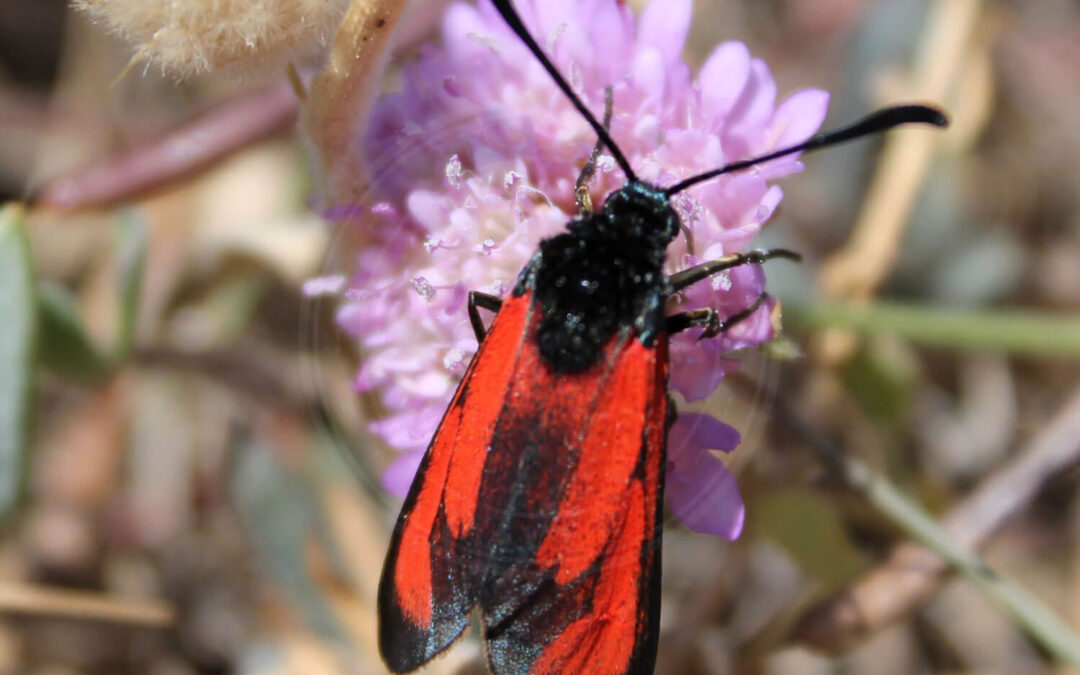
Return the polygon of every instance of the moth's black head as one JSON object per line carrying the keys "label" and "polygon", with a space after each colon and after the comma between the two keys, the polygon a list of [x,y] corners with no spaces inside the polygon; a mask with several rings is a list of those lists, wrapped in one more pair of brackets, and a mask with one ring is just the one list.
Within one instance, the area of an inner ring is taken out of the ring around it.
{"label": "moth's black head", "polygon": [[599,212],[587,219],[589,232],[586,236],[620,239],[632,246],[643,246],[662,253],[679,232],[680,222],[666,194],[660,189],[648,184],[632,181],[609,195]]}

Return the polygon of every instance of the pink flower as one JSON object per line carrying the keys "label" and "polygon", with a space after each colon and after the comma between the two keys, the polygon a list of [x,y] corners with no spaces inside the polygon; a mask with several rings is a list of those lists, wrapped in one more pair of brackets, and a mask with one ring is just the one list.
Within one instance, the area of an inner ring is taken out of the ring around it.
{"label": "pink flower", "polygon": [[[401,89],[377,102],[368,134],[356,143],[373,173],[373,205],[358,222],[371,244],[358,254],[339,322],[358,341],[366,360],[354,382],[357,392],[378,392],[388,414],[372,426],[384,441],[402,453],[383,478],[389,490],[403,495],[477,343],[465,311],[468,290],[505,295],[541,239],[561,231],[576,210],[573,185],[596,140],[594,133],[488,3],[450,5],[442,22],[442,47],[427,46],[403,73]],[[827,95],[819,90],[802,90],[776,106],[776,88],[767,67],[738,42],[718,45],[695,77],[680,56],[691,16],[691,0],[653,0],[639,18],[616,0],[516,0],[525,24],[592,110],[602,114],[605,86],[614,91],[611,133],[641,179],[660,185],[804,140],[817,130],[825,114]],[[669,272],[746,248],[782,199],[781,189],[769,182],[802,169],[792,156],[752,170],[711,180],[676,196],[674,203],[695,244],[692,253],[682,235],[668,248]],[[735,538],[742,524],[742,502],[734,482],[710,449],[731,450],[739,437],[729,426],[701,415],[683,414],[671,433],[668,490],[670,506],[692,528]],[[725,354],[760,344],[773,336],[769,302],[749,319],[716,339],[698,341],[699,329],[672,338],[670,385],[688,400],[707,398],[734,364]],[[763,270],[747,265],[688,288],[677,304],[690,308],[713,306],[727,315],[746,308],[765,286]],[[590,186],[595,205],[626,180],[606,153]],[[330,211],[356,213],[357,205],[335,205]]]}

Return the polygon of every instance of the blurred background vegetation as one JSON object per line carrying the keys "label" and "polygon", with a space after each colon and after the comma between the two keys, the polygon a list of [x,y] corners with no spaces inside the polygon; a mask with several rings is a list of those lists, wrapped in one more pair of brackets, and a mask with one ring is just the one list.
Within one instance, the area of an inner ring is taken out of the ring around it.
{"label": "blurred background vegetation", "polygon": [[[742,431],[746,442],[732,457],[748,507],[748,527],[734,544],[690,533],[668,518],[660,673],[832,673],[1067,672],[1080,666],[1080,494],[1076,491],[1080,430],[1080,6],[1068,0],[1029,2],[958,0],[698,0],[688,57],[693,63],[718,41],[738,38],[769,63],[783,93],[811,85],[833,91],[829,127],[896,100],[933,100],[949,108],[955,124],[945,135],[910,130],[808,158],[806,172],[783,182],[787,197],[761,243],[801,250],[805,264],[770,267],[769,288],[784,303],[786,339],[758,356],[708,406]],[[64,0],[5,0],[0,16],[0,202],[0,408],[0,673],[382,673],[374,644],[374,590],[397,504],[378,487],[388,455],[365,431],[366,408],[348,386],[361,357],[334,330],[334,298],[305,296],[304,281],[340,271],[340,234],[316,216],[311,156],[297,130],[298,95],[325,56],[324,39],[286,45],[258,68],[230,63],[168,64],[101,13],[73,11]],[[425,10],[400,25],[402,55],[427,34],[438,3],[414,1]],[[468,640],[431,672],[478,672],[479,646]],[[349,3],[328,3],[328,34]]]}

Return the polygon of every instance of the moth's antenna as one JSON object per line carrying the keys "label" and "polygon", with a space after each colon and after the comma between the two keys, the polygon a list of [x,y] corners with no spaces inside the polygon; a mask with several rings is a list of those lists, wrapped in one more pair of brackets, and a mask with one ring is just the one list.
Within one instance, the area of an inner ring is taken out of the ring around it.
{"label": "moth's antenna", "polygon": [[525,44],[551,76],[557,85],[570,100],[574,106],[594,129],[600,140],[610,151],[629,181],[636,182],[637,178],[626,159],[608,132],[585,106],[528,32],[509,0],[492,0],[495,7],[512,30]]}
{"label": "moth's antenna", "polygon": [[919,105],[904,105],[882,109],[851,125],[829,132],[815,135],[803,143],[776,151],[760,157],[739,161],[705,173],[686,179],[664,190],[665,194],[670,197],[692,186],[720,175],[745,169],[757,164],[802,151],[811,151],[838,144],[864,136],[883,132],[894,127],[911,123],[928,124],[939,127],[948,126],[948,119],[944,113],[931,107]]}

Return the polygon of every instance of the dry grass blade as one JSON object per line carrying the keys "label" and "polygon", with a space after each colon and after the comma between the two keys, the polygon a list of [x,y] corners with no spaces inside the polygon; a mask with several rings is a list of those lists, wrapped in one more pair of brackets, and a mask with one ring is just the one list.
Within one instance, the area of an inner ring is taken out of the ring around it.
{"label": "dry grass blade", "polygon": [[149,368],[159,367],[176,369],[191,373],[196,373],[215,380],[237,392],[269,406],[281,407],[300,412],[308,410],[311,403],[301,390],[282,375],[281,369],[273,360],[274,353],[260,351],[253,347],[223,351],[186,351],[162,347],[147,346],[134,349],[133,359],[141,366]]}
{"label": "dry grass blade", "polygon": [[0,615],[7,613],[20,613],[38,615],[60,616],[69,618],[129,624],[151,627],[168,627],[175,621],[175,610],[167,603],[151,600],[124,600],[98,593],[74,591],[43,586],[8,582],[0,582]]}
{"label": "dry grass blade", "polygon": [[[871,297],[892,268],[897,256],[907,221],[915,202],[939,138],[933,131],[911,129],[896,132],[887,139],[876,171],[849,242],[823,266],[821,282],[829,297],[864,301]],[[935,4],[928,21],[928,28],[920,50],[909,98],[939,102],[948,100],[964,65],[982,12],[982,3],[978,0],[944,0]],[[849,335],[835,332],[826,334],[822,347],[826,358],[837,359],[848,353],[851,342]]]}

